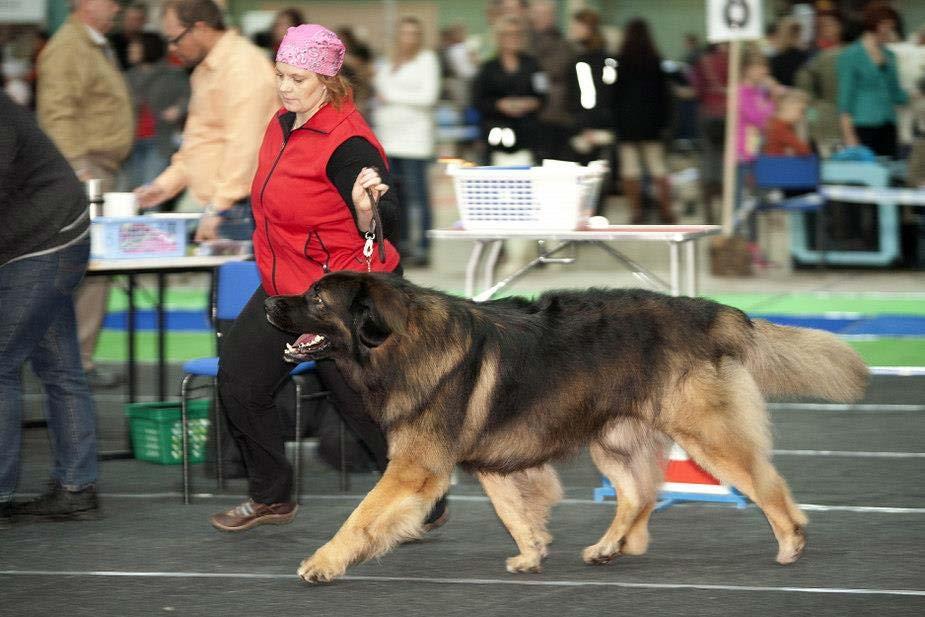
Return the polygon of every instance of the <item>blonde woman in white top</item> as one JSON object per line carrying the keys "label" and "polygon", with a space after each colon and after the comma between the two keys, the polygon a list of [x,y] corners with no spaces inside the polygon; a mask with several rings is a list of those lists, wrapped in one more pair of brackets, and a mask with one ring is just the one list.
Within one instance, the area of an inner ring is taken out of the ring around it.
{"label": "blonde woman in white top", "polygon": [[400,249],[404,265],[426,265],[428,258],[428,240],[425,232],[432,226],[427,172],[434,155],[434,110],[440,90],[440,68],[436,53],[423,48],[423,26],[416,17],[404,17],[399,21],[395,45],[389,58],[383,60],[377,67],[374,84],[376,102],[373,113],[373,123],[376,134],[384,148],[389,160],[392,179],[396,181],[401,215],[401,234]]}

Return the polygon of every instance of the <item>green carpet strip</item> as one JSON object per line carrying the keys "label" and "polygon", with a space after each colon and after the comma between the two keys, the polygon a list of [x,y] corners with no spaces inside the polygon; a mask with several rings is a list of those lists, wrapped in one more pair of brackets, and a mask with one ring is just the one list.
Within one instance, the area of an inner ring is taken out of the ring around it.
{"label": "green carpet strip", "polygon": [[[711,299],[733,306],[750,313],[766,313],[788,315],[901,315],[925,316],[925,294],[909,293],[876,293],[872,294],[850,293],[729,293],[712,295]],[[870,340],[849,340],[849,344],[859,352],[868,364],[880,366],[925,366],[925,338],[897,338],[883,337]],[[170,332],[167,336],[167,353],[169,362],[180,362],[190,359],[214,354],[214,335],[209,332]],[[95,358],[104,362],[124,362],[126,357],[126,335],[124,331],[104,330],[99,341]],[[206,309],[209,300],[207,291],[200,288],[173,288],[168,291],[166,302],[168,309]],[[156,335],[150,331],[137,334],[137,358],[142,362],[156,362]],[[152,308],[155,298],[153,289],[143,289],[136,292],[136,305],[139,309]],[[110,296],[109,309],[113,311],[124,310],[128,307],[125,294],[116,291]]]}

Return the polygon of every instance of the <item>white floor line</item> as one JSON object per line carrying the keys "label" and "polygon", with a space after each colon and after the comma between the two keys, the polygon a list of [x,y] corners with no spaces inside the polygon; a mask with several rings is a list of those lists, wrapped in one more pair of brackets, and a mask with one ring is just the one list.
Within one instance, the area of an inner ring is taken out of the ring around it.
{"label": "white floor line", "polygon": [[784,411],[797,411],[801,412],[810,411],[860,412],[918,412],[925,411],[925,405],[911,404],[843,404],[821,403],[770,403],[766,406],[771,412]]}
{"label": "white floor line", "polygon": [[925,514],[925,508],[892,507],[878,506],[850,506],[832,505],[810,504],[798,504],[801,509],[808,511],[833,512],[868,513],[879,514]]}
{"label": "white floor line", "polygon": [[[812,504],[798,504],[800,508],[810,511],[863,513],[876,514],[925,514],[925,508],[910,507],[836,505]],[[180,499],[182,495],[178,492],[132,494],[128,493],[101,493],[101,499],[158,499],[173,498]],[[364,498],[366,494],[302,494],[303,506],[312,500],[323,501],[341,501],[358,502]],[[201,500],[232,501],[244,499],[244,495],[197,493],[192,495],[193,500]],[[584,505],[613,507],[613,500],[599,502],[592,499],[566,498],[559,501],[560,505]],[[450,502],[471,502],[488,503],[488,498],[483,495],[449,495]],[[724,508],[729,506],[706,503],[692,503],[680,503],[676,507],[704,506]],[[26,497],[38,496],[38,493],[24,493],[19,496]]]}
{"label": "white floor line", "polygon": [[[347,575],[338,579],[344,581],[369,582],[402,582],[459,585],[489,585],[555,587],[606,587],[650,589],[726,591],[781,592],[824,594],[859,595],[925,596],[925,590],[907,589],[852,588],[731,585],[687,583],[655,583],[641,582],[522,579],[518,578],[502,579],[381,576],[361,576]],[[260,579],[297,580],[296,574],[268,573],[241,573],[112,571],[60,571],[38,570],[0,570],[0,576],[56,576],[166,578],[243,579]]]}
{"label": "white floor line", "polygon": [[921,458],[925,458],[925,452],[900,452],[878,451],[843,451],[821,450],[773,450],[774,456],[805,456],[859,458],[888,458],[892,459]]}

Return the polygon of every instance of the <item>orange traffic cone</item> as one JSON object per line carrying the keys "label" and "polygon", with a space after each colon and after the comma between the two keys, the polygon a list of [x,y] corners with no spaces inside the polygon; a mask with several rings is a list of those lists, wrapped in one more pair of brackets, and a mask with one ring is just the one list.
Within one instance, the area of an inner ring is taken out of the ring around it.
{"label": "orange traffic cone", "polygon": [[665,479],[660,489],[659,500],[656,510],[660,510],[680,502],[718,502],[733,503],[742,508],[747,506],[748,500],[732,487],[725,485],[702,468],[688,456],[686,452],[676,444],[673,444],[669,455],[669,459],[665,472]]}
{"label": "orange traffic cone", "polygon": [[[690,459],[686,452],[676,444],[673,444],[669,456],[669,460],[665,469],[665,478],[659,492],[659,501],[656,507],[656,512],[680,502],[709,502],[732,503],[741,508],[748,506],[748,499],[735,489],[722,483]],[[608,497],[616,497],[615,489],[607,478],[603,478],[601,486],[594,490],[594,499],[599,502]]]}

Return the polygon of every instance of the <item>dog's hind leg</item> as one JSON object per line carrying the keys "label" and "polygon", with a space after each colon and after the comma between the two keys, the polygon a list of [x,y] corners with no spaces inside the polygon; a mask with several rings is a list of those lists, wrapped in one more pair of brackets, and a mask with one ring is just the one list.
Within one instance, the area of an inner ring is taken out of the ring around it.
{"label": "dog's hind leg", "polygon": [[659,465],[663,450],[663,436],[650,427],[635,419],[620,419],[611,426],[599,441],[590,445],[590,453],[597,467],[611,482],[615,488],[618,503],[615,517],[610,526],[597,543],[584,549],[582,556],[586,563],[597,565],[610,562],[620,554],[639,555],[646,552],[649,540],[648,521],[656,502],[657,488],[661,478],[661,469]]}
{"label": "dog's hind leg", "polygon": [[436,471],[411,458],[394,458],[389,463],[382,477],[357,507],[333,538],[299,566],[298,575],[307,582],[328,582],[344,573],[350,564],[382,554],[403,540],[420,534],[422,522],[435,502],[445,493],[449,485],[451,468]]}
{"label": "dog's hind leg", "polygon": [[789,564],[799,559],[806,545],[805,527],[808,521],[793,500],[787,484],[770,462],[771,442],[767,426],[767,417],[763,399],[754,381],[741,365],[727,360],[720,369],[722,379],[718,385],[718,396],[703,396],[703,391],[691,391],[681,402],[685,410],[672,416],[667,431],[689,455],[705,469],[724,482],[733,486],[749,497],[764,513],[779,544],[776,560],[781,564]]}
{"label": "dog's hind leg", "polygon": [[552,475],[554,486],[549,485],[550,480],[548,472],[537,470],[529,470],[508,474],[478,473],[476,474],[500,519],[507,529],[520,550],[520,554],[506,560],[506,569],[510,572],[540,572],[542,560],[547,551],[546,547],[551,538],[545,528],[545,523],[552,497],[556,497],[561,491],[553,470]]}

